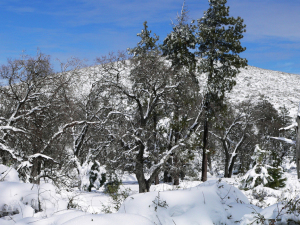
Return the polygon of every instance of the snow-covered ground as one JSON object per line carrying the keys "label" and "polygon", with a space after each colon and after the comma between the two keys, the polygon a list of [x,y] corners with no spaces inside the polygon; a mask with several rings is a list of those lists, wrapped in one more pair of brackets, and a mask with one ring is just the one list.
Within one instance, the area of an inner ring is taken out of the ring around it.
{"label": "snow-covered ground", "polygon": [[[138,185],[133,175],[127,174],[122,177],[123,183],[120,190],[131,194],[121,205],[117,212],[115,208],[115,203],[108,195],[103,193],[103,189],[87,192],[59,190],[49,183],[44,183],[39,186],[18,181],[16,170],[0,165],[0,210],[1,216],[0,225],[23,225],[27,224],[40,225],[112,225],[116,224],[171,225],[201,224],[205,225],[214,224],[250,224],[255,221],[257,225],[273,219],[281,220],[284,224],[289,218],[300,219],[297,213],[289,213],[289,199],[299,199],[299,193],[300,185],[295,173],[295,165],[287,163],[285,169],[285,174],[287,178],[286,187],[279,190],[258,186],[252,190],[242,191],[238,189],[241,178],[236,177],[224,179],[210,176],[208,182],[192,181],[182,181],[179,186],[167,184],[152,185],[149,193],[138,194]],[[110,210],[112,214],[106,214],[104,210]],[[38,211],[39,206],[43,211]]]}

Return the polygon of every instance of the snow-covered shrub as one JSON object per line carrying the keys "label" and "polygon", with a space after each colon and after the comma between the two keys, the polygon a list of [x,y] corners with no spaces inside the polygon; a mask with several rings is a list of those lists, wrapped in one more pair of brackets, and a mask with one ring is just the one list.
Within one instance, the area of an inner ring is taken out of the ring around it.
{"label": "snow-covered shrub", "polygon": [[19,178],[18,173],[13,167],[8,167],[4,165],[0,164],[0,181],[4,181],[19,182]]}
{"label": "snow-covered shrub", "polygon": [[111,206],[108,206],[102,205],[103,209],[101,210],[105,213],[108,213],[117,212],[122,204],[132,191],[130,188],[121,189],[122,181],[115,179],[115,180],[108,182],[105,185],[104,193],[108,194],[111,199]]}
{"label": "snow-covered shrub", "polygon": [[111,198],[111,204],[113,208],[112,210],[111,206],[106,207],[106,213],[112,213],[113,211],[116,212],[118,211],[123,203],[130,194],[132,194],[132,190],[130,188],[126,188],[122,190],[120,187],[117,192],[113,193],[109,193],[109,195]]}
{"label": "snow-covered shrub", "polygon": [[195,146],[192,146],[189,142],[189,149],[186,149],[185,152],[185,162],[182,167],[182,174],[183,172],[184,176],[182,176],[182,181],[184,177],[185,180],[197,181],[200,180],[200,177],[199,177],[202,160],[202,156],[201,154]]}
{"label": "snow-covered shrub", "polygon": [[33,217],[37,213],[45,217],[53,215],[55,212],[66,209],[67,205],[67,202],[63,200],[56,190],[56,189],[52,184],[48,183],[44,183],[40,185],[25,183],[20,182],[18,172],[14,168],[5,166],[6,165],[0,165],[0,180],[3,182],[0,182],[0,217],[4,217],[13,218],[12,220],[16,220],[21,219],[27,217]]}
{"label": "snow-covered shrub", "polygon": [[118,192],[119,189],[121,184],[122,184],[122,180],[119,177],[119,176],[116,171],[114,171],[108,170],[106,174],[106,181],[104,185],[104,193],[108,194],[112,194]]}
{"label": "snow-covered shrub", "polygon": [[101,167],[99,162],[95,161],[96,162],[88,162],[90,163],[85,162],[80,168],[79,174],[80,184],[80,190],[87,191],[89,191],[90,192],[92,188],[94,188],[98,189],[102,186],[103,186],[106,180],[105,169],[102,167]]}
{"label": "snow-covered shrub", "polygon": [[279,203],[277,203],[265,208],[261,211],[255,211],[255,212],[251,214],[247,214],[242,218],[241,225],[249,225],[247,224],[260,225],[264,224],[269,225],[269,224],[278,225],[293,225],[300,224],[300,200],[299,195],[298,197],[290,199],[284,199]]}
{"label": "snow-covered shrub", "polygon": [[105,193],[111,195],[117,193],[120,187],[120,185],[123,183],[119,180],[112,180],[114,181],[110,181],[105,184],[104,194]]}
{"label": "snow-covered shrub", "polygon": [[[299,195],[295,198],[287,199],[287,198],[283,200],[281,204],[283,205],[282,209],[281,210],[281,214],[280,216],[281,222],[288,222],[288,224],[300,224],[300,197]],[[295,223],[292,223],[293,222]]]}
{"label": "snow-covered shrub", "polygon": [[93,187],[97,189],[98,189],[103,186],[106,181],[106,174],[104,169],[100,167],[100,166],[99,162],[95,161],[91,168],[91,169],[89,173],[89,178],[90,184],[88,188],[88,191],[91,191],[92,186]]}
{"label": "snow-covered shrub", "polygon": [[33,185],[33,184],[17,182],[6,182],[0,182],[0,213],[4,216],[9,216],[14,215],[14,218],[18,218],[33,217],[35,213],[39,212],[41,216],[52,216],[55,212],[66,209],[67,204],[56,191],[55,187],[51,184]]}
{"label": "snow-covered shrub", "polygon": [[285,185],[286,178],[283,178],[283,169],[280,167],[273,167],[267,164],[268,162],[267,158],[268,158],[270,153],[267,151],[263,150],[257,145],[254,152],[254,156],[251,158],[255,161],[253,168],[248,171],[242,179],[242,183],[241,188],[246,189],[251,189],[260,185],[267,186],[265,187],[275,188],[273,189],[284,187]]}
{"label": "snow-covered shrub", "polygon": [[20,179],[21,180],[25,183],[30,183],[30,173],[32,164],[28,161],[25,161],[23,162],[19,165],[17,169]]}
{"label": "snow-covered shrub", "polygon": [[158,207],[167,208],[168,208],[168,205],[166,201],[161,199],[160,194],[160,192],[158,192],[158,194],[152,202],[154,207],[155,212],[157,212]]}
{"label": "snow-covered shrub", "polygon": [[132,194],[132,190],[130,188],[126,188],[122,185],[122,181],[119,177],[115,172],[111,172],[107,174],[107,181],[104,185],[104,193],[108,195],[110,198],[110,205],[106,205],[102,204],[102,212],[106,213],[110,213],[117,212],[122,204],[129,195]]}

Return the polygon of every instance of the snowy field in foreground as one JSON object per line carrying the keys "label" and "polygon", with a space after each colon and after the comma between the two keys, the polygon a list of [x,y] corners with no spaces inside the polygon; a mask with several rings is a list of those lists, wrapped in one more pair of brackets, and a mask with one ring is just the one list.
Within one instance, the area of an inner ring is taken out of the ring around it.
{"label": "snowy field in foreground", "polygon": [[[131,194],[123,203],[118,211],[111,214],[103,213],[104,208],[114,209],[112,199],[101,190],[88,193],[76,191],[70,192],[56,190],[51,184],[33,185],[19,182],[16,172],[12,169],[0,184],[0,207],[2,215],[0,225],[22,225],[26,224],[41,225],[111,225],[118,224],[127,225],[154,224],[158,225],[215,224],[249,224],[258,220],[258,215],[263,215],[265,219],[279,219],[283,222],[295,216],[284,211],[278,201],[285,198],[293,199],[298,197],[297,191],[300,187],[293,166],[289,166],[285,175],[288,179],[286,187],[280,190],[275,190],[260,186],[250,191],[240,191],[237,187],[239,182],[237,178],[223,179],[212,177],[205,183],[197,181],[182,181],[178,187],[166,184],[152,185],[150,193],[138,194],[138,186],[133,175],[123,176],[123,183],[122,190],[127,190]],[[38,208],[39,200],[42,211],[38,213],[34,210]],[[70,203],[77,209],[66,209]],[[262,193],[259,197],[255,199],[255,193]],[[4,215],[5,212],[10,212],[10,216]],[[6,168],[1,165],[0,170]]]}

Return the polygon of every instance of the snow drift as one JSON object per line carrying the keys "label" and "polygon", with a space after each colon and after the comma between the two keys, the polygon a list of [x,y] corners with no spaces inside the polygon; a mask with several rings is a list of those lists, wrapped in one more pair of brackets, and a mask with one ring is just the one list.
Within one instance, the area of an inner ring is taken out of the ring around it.
{"label": "snow drift", "polygon": [[206,225],[221,224],[233,224],[240,221],[244,214],[249,214],[262,209],[250,204],[248,200],[242,192],[236,188],[222,181],[212,180],[213,181],[208,181],[196,187],[183,190],[178,190],[162,192],[152,192],[143,194],[133,195],[126,199],[119,211],[119,213],[127,213],[140,215],[147,218],[155,224],[173,225],[200,224]]}

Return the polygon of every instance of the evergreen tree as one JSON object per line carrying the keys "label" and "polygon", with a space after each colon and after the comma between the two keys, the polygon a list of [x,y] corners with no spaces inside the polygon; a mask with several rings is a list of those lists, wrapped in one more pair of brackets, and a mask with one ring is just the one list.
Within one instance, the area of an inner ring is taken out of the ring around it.
{"label": "evergreen tree", "polygon": [[159,52],[159,48],[156,42],[159,40],[159,35],[158,37],[155,33],[153,38],[152,36],[151,38],[151,30],[148,30],[148,28],[147,21],[146,21],[143,23],[144,29],[142,29],[141,33],[138,33],[137,36],[139,36],[141,38],[140,42],[137,43],[137,47],[130,49],[129,47],[128,51],[130,55],[134,55],[134,57],[141,56],[142,56],[148,53],[151,54],[156,54]]}
{"label": "evergreen tree", "polygon": [[231,91],[235,83],[234,77],[239,73],[239,68],[247,66],[247,60],[240,57],[238,54],[246,50],[241,45],[240,39],[242,39],[246,27],[243,23],[243,19],[239,18],[229,17],[229,8],[224,5],[228,2],[225,0],[209,0],[209,8],[202,18],[198,20],[198,31],[197,35],[198,39],[199,49],[198,53],[202,58],[198,67],[200,72],[207,74],[207,82],[205,98],[205,116],[204,125],[202,171],[202,181],[207,181],[207,157],[208,133],[209,121],[213,116],[215,109],[213,105],[222,106],[225,95],[225,93]]}
{"label": "evergreen tree", "polygon": [[188,11],[184,1],[182,8],[181,13],[177,15],[176,23],[172,23],[173,27],[173,31],[169,34],[167,36],[164,41],[162,47],[163,55],[167,57],[168,60],[171,60],[172,66],[176,71],[184,66],[188,67],[190,71],[194,71],[196,62],[195,54],[190,50],[195,49],[196,43],[196,38],[194,33],[196,28],[193,20],[190,25],[187,23],[188,17]]}
{"label": "evergreen tree", "polygon": [[119,97],[128,103],[123,109],[116,109],[121,113],[127,119],[129,114],[131,118],[124,121],[124,129],[117,128],[116,134],[120,139],[119,152],[126,152],[122,154],[123,159],[119,163],[119,167],[125,167],[132,166],[132,169],[135,174],[139,184],[139,192],[147,192],[154,181],[158,183],[158,176],[164,165],[174,151],[179,148],[179,144],[171,149],[161,148],[161,142],[159,133],[158,135],[157,125],[159,121],[163,116],[163,109],[167,104],[166,96],[171,92],[174,87],[171,82],[172,71],[162,58],[157,44],[158,38],[155,34],[153,37],[148,29],[147,23],[145,22],[143,31],[137,35],[142,39],[135,48],[129,49],[129,53],[135,55],[127,62],[127,67],[129,74],[125,76],[132,85],[128,87],[121,82],[114,82],[109,76],[107,82],[107,87],[112,89]]}
{"label": "evergreen tree", "polygon": [[[199,100],[199,88],[198,81],[195,75],[196,58],[194,52],[191,51],[195,49],[196,39],[194,34],[196,27],[193,23],[188,23],[188,11],[184,1],[182,8],[181,13],[177,15],[176,22],[172,23],[173,27],[173,31],[165,38],[161,48],[164,56],[166,56],[166,59],[171,61],[173,70],[172,81],[176,86],[168,96],[169,102],[172,102],[170,109],[169,115],[171,119],[171,126],[169,132],[169,136],[170,138],[168,146],[169,149],[178,143],[183,137],[186,130],[192,125],[188,122],[190,118],[195,116],[195,111],[197,114],[197,108],[195,108]],[[177,154],[173,154],[172,159],[169,163],[168,173],[164,173],[167,175],[170,171],[172,177],[174,180],[174,185],[179,185],[179,178],[180,174],[183,170],[181,161],[185,161],[182,158],[183,151],[178,151]]]}
{"label": "evergreen tree", "polygon": [[284,187],[285,185],[286,178],[283,177],[283,171],[281,167],[274,167],[270,165],[268,165],[270,162],[269,157],[270,159],[270,153],[271,152],[260,149],[258,145],[257,145],[255,149],[254,154],[252,157],[253,161],[254,159],[254,164],[253,168],[248,171],[245,175],[242,181],[242,188],[246,189],[250,189],[262,184],[264,186],[269,187],[275,189]]}

